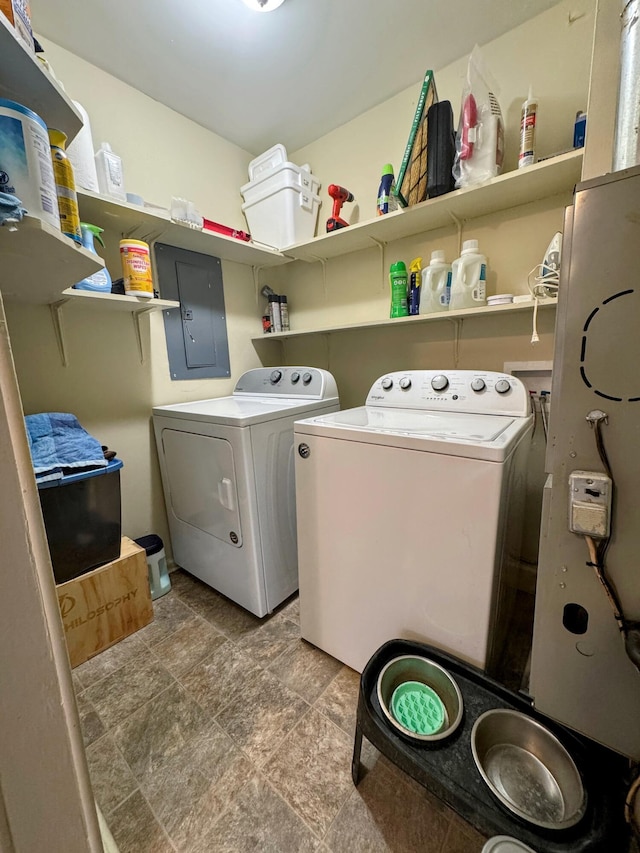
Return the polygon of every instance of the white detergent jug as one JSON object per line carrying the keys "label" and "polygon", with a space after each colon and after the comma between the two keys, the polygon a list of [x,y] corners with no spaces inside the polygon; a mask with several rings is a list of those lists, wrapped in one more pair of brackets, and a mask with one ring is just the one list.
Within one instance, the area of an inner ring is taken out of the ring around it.
{"label": "white detergent jug", "polygon": [[432,251],[430,263],[422,272],[422,279],[419,314],[426,314],[448,310],[449,305],[451,282],[451,265],[445,262],[445,253],[441,250]]}
{"label": "white detergent jug", "polygon": [[478,241],[472,239],[464,242],[460,257],[453,262],[452,267],[451,293],[449,306],[450,310],[478,307],[486,304],[486,257],[478,252]]}

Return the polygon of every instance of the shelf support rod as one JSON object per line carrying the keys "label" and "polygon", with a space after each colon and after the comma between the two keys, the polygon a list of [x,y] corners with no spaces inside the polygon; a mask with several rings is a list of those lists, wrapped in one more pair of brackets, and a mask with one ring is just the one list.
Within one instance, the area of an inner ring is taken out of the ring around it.
{"label": "shelf support rod", "polygon": [[254,287],[256,305],[259,305],[259,298],[260,294],[259,290],[260,286],[259,281],[260,272],[264,269],[264,265],[252,266],[252,271]]}
{"label": "shelf support rod", "polygon": [[132,318],[140,357],[140,363],[143,364],[145,363],[144,351],[141,330],[141,319],[143,315],[149,315],[154,309],[149,309],[131,313]]}
{"label": "shelf support rod", "polygon": [[62,310],[64,305],[70,300],[64,299],[49,305],[56,339],[63,367],[67,367],[69,363],[68,360],[66,344],[64,331],[63,316]]}
{"label": "shelf support rod", "polygon": [[376,244],[379,250],[381,269],[381,279],[382,285],[381,289],[383,293],[386,290],[387,278],[385,266],[385,254],[386,242],[377,239],[373,237],[369,236],[369,239],[375,244]]}
{"label": "shelf support rod", "polygon": [[458,243],[458,257],[462,249],[462,234],[463,224],[461,220],[457,218],[453,212],[448,211],[451,218],[457,229]]}
{"label": "shelf support rod", "polygon": [[463,318],[446,318],[449,322],[453,324],[454,328],[453,346],[454,348],[453,354],[454,366],[457,370],[459,359],[460,343],[463,324]]}
{"label": "shelf support rod", "polygon": [[327,277],[326,270],[327,260],[328,259],[313,255],[309,255],[317,262],[320,263],[322,267],[323,283],[323,291],[326,303],[328,297],[327,288]]}
{"label": "shelf support rod", "polygon": [[325,342],[326,358],[326,367],[327,371],[331,372],[331,334],[328,332],[324,332],[323,337]]}

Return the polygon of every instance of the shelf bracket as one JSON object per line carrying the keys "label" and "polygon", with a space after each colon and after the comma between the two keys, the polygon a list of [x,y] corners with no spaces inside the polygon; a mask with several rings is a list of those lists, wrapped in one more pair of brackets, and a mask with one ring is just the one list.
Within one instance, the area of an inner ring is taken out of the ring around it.
{"label": "shelf bracket", "polygon": [[64,305],[70,300],[64,299],[49,305],[56,339],[63,367],[67,367],[69,363],[68,360],[63,320],[63,314],[62,310]]}
{"label": "shelf bracket", "polygon": [[457,369],[459,362],[459,354],[463,323],[463,318],[446,318],[448,322],[452,323],[454,327],[453,346],[454,350],[453,352],[454,368]]}
{"label": "shelf bracket", "polygon": [[123,232],[123,239],[138,239],[151,245],[155,242],[161,240],[167,230],[164,228],[160,230],[153,231],[149,231],[142,225],[140,225],[128,230],[127,233]]}
{"label": "shelf bracket", "polygon": [[377,245],[380,253],[381,270],[382,292],[386,291],[387,280],[387,276],[385,264],[385,253],[386,243],[377,239],[373,237],[369,236],[372,242]]}
{"label": "shelf bracket", "polygon": [[322,334],[325,342],[326,356],[326,367],[327,371],[331,372],[331,334],[327,332]]}
{"label": "shelf bracket", "polygon": [[154,309],[145,310],[131,313],[140,359],[141,364],[145,363],[144,351],[141,330],[141,320],[142,316],[151,314]]}
{"label": "shelf bracket", "polygon": [[460,255],[462,248],[462,233],[463,225],[462,221],[455,216],[451,211],[448,211],[449,215],[451,218],[457,229],[458,243],[458,256]]}
{"label": "shelf bracket", "polygon": [[322,267],[323,283],[323,290],[324,296],[326,301],[328,297],[327,288],[327,275],[326,271],[327,259],[314,255],[310,255],[316,262],[320,263]]}

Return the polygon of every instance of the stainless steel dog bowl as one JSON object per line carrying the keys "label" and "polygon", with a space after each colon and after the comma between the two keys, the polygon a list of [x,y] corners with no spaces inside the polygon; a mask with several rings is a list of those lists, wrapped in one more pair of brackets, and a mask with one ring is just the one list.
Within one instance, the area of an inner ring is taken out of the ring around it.
{"label": "stainless steel dog bowl", "polygon": [[[393,727],[406,736],[422,742],[435,742],[450,736],[460,724],[463,712],[463,699],[457,684],[451,675],[440,665],[424,657],[404,655],[391,660],[382,668],[377,681],[377,694],[383,712]],[[397,688],[409,682],[417,682],[426,686],[436,693],[444,707],[444,719],[439,729],[431,734],[422,734],[405,727],[394,715],[392,709],[392,699]]]}
{"label": "stainless steel dog bowl", "polygon": [[554,735],[534,719],[520,712],[504,709],[493,709],[479,716],[472,729],[471,744],[474,760],[482,777],[494,795],[513,813],[532,824],[545,829],[560,830],[573,826],[583,817],[586,807],[586,796],[580,775],[570,755]]}

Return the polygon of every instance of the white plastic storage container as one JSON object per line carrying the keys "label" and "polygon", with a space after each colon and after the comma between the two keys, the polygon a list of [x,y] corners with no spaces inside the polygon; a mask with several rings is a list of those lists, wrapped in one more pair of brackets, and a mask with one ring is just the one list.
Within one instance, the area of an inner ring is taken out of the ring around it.
{"label": "white plastic storage container", "polygon": [[461,256],[453,261],[449,309],[454,310],[471,308],[486,305],[486,278],[487,258],[478,252],[478,240],[464,240]]}
{"label": "white plastic storage container", "polygon": [[252,239],[278,249],[313,238],[315,234],[321,200],[317,192],[321,184],[311,173],[308,166],[300,167],[289,161],[274,165],[277,155],[272,158],[261,155],[264,164],[269,164],[262,170],[257,170],[258,177],[240,188],[244,201],[242,207]]}
{"label": "white plastic storage container", "polygon": [[451,283],[451,265],[446,263],[444,250],[437,250],[432,252],[429,266],[422,270],[422,279],[419,314],[426,314],[449,310]]}

